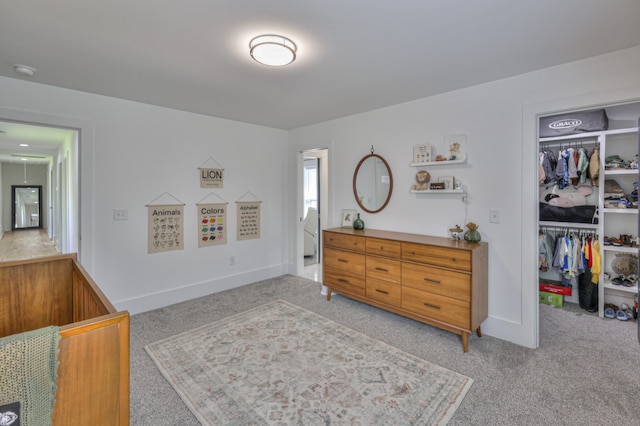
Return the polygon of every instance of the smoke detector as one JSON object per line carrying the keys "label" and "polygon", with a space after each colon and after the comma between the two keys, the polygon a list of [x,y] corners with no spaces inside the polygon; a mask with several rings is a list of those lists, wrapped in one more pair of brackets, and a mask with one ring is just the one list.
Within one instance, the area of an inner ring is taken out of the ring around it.
{"label": "smoke detector", "polygon": [[14,67],[14,71],[19,74],[21,75],[30,77],[34,75],[36,71],[35,68],[26,65],[16,64]]}

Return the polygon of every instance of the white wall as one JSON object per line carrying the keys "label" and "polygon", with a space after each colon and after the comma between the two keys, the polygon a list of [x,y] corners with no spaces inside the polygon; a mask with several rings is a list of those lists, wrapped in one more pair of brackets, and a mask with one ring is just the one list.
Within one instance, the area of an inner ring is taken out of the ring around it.
{"label": "white wall", "polygon": [[[330,140],[330,191],[329,226],[339,226],[341,209],[357,208],[368,228],[446,236],[448,228],[474,221],[480,225],[479,230],[490,248],[489,275],[489,318],[483,325],[483,332],[530,347],[537,347],[537,284],[535,224],[537,212],[536,157],[536,115],[566,109],[577,109],[604,102],[640,98],[640,47],[502,80],[291,131],[289,135],[289,163],[294,164],[296,152],[316,146],[326,146]],[[429,167],[433,179],[442,176],[456,176],[468,191],[468,204],[464,204],[459,195],[420,195],[409,193],[417,168],[410,167],[413,144],[431,143],[442,153],[446,150],[444,136],[459,133],[467,134],[468,163],[461,165]],[[351,184],[354,169],[361,157],[369,153],[371,145],[387,160],[393,172],[394,188],[390,204],[379,214],[366,214],[359,209],[354,198]],[[489,209],[500,210],[500,223],[489,223]]]}
{"label": "white wall", "polygon": [[[245,284],[284,273],[288,255],[287,246],[281,242],[289,239],[289,224],[285,207],[289,202],[285,184],[288,171],[282,159],[286,154],[286,132],[278,130],[90,94],[0,77],[0,117],[75,127],[81,129],[80,162],[81,262],[118,308],[127,309],[134,313]],[[166,191],[185,203],[185,250],[147,255],[147,204]],[[212,192],[228,202],[228,244],[198,249],[197,244],[198,230],[195,204]],[[236,203],[248,190],[262,201],[262,230],[261,239],[237,242],[235,237]],[[216,190],[200,189],[198,170],[210,157],[225,169],[224,189]],[[113,211],[117,208],[128,209],[128,221],[113,221]],[[235,256],[235,266],[229,266],[230,256]]]}
{"label": "white wall", "polygon": [[[446,236],[448,227],[470,221],[478,222],[484,240],[490,243],[489,319],[483,325],[484,333],[529,346],[536,346],[536,317],[535,218],[537,214],[535,115],[640,97],[640,47],[590,59],[287,132],[0,77],[0,117],[81,128],[81,261],[117,306],[137,312],[297,270],[297,199],[297,173],[301,150],[329,147],[329,226],[339,226],[341,208],[357,208],[351,186],[354,167],[371,146],[391,164],[395,189],[390,203],[382,213],[362,215],[367,227]],[[413,144],[431,143],[444,150],[444,136],[457,133],[468,134],[468,164],[430,169],[433,176],[452,175],[461,180],[469,192],[468,213],[459,195],[410,195],[416,169],[409,167]],[[197,168],[212,156],[225,170],[225,188],[214,192],[229,202],[229,244],[222,246],[197,249],[194,205],[210,192],[199,188]],[[185,202],[185,250],[147,255],[146,204],[166,191]],[[235,201],[249,190],[263,201],[262,239],[235,242]],[[114,223],[113,209],[126,208],[130,219]],[[501,224],[489,224],[489,209],[500,209]],[[236,266],[228,266],[229,256],[236,256]]]}

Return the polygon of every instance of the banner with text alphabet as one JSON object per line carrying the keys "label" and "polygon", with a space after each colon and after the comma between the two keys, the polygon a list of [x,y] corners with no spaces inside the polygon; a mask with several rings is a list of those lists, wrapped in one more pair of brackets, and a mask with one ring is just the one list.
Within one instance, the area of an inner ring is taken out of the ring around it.
{"label": "banner with text alphabet", "polygon": [[227,223],[226,217],[227,203],[210,203],[206,204],[197,204],[198,218],[198,233],[199,237],[198,246],[203,247],[225,244],[227,243],[226,223]]}
{"label": "banner with text alphabet", "polygon": [[147,205],[148,211],[148,253],[150,254],[175,250],[182,250],[184,245],[183,224],[184,226],[184,205],[168,204],[166,205]]}
{"label": "banner with text alphabet", "polygon": [[261,201],[237,201],[237,240],[239,241],[253,239],[260,239],[260,229]]}

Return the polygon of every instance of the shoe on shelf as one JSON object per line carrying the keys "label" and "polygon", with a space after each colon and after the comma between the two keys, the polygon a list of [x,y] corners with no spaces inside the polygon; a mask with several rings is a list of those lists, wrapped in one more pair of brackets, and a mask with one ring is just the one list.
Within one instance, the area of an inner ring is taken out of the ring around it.
{"label": "shoe on shelf", "polygon": [[623,303],[620,310],[624,312],[625,312],[626,315],[628,319],[635,319],[634,312],[630,307],[630,306],[625,303]]}
{"label": "shoe on shelf", "polygon": [[611,319],[615,318],[615,311],[610,307],[609,307],[605,309],[604,314],[605,318],[609,318]]}
{"label": "shoe on shelf", "polygon": [[629,318],[626,312],[621,309],[616,313],[616,317],[618,320],[625,321],[626,321],[631,318]]}
{"label": "shoe on shelf", "polygon": [[618,276],[612,279],[611,282],[612,284],[617,285],[624,285],[625,281],[625,277],[622,275],[618,275]]}

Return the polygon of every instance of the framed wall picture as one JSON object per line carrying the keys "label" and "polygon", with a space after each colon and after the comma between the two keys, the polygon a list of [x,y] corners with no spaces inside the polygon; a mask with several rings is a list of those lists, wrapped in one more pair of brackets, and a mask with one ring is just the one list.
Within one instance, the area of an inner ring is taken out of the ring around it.
{"label": "framed wall picture", "polygon": [[444,187],[443,189],[447,190],[451,190],[455,189],[455,181],[454,177],[450,176],[441,176],[443,177],[439,177],[439,182],[444,183]]}
{"label": "framed wall picture", "polygon": [[353,221],[355,220],[356,216],[356,210],[354,209],[343,209],[342,211],[341,226],[344,227],[352,227],[353,225]]}
{"label": "framed wall picture", "polygon": [[420,145],[414,145],[413,154],[413,158],[412,163],[428,163],[432,161],[432,148],[430,144],[422,144]]}

